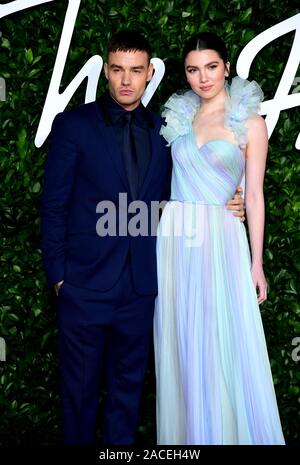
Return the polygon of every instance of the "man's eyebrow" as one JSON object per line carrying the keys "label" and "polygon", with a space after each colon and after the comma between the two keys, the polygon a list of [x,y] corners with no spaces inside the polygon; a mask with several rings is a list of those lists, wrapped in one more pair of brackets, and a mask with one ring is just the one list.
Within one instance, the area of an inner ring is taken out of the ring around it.
{"label": "man's eyebrow", "polygon": [[[129,69],[139,70],[140,69],[145,69],[145,66],[143,65],[139,65],[135,66],[133,66]],[[123,68],[121,65],[119,65],[112,63],[111,65],[110,63],[110,68],[120,69],[124,69]]]}

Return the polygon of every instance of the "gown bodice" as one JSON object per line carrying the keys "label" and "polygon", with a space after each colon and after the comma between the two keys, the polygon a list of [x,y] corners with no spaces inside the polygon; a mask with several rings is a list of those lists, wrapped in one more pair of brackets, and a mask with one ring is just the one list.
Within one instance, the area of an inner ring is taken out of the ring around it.
{"label": "gown bodice", "polygon": [[161,133],[171,145],[173,164],[171,195],[172,200],[195,202],[199,202],[210,205],[224,205],[233,195],[243,176],[245,167],[245,161],[242,149],[247,144],[247,129],[245,124],[247,120],[258,113],[263,94],[258,84],[254,81],[250,82],[235,76],[232,82],[231,86],[227,86],[227,97],[225,101],[225,111],[224,126],[233,132],[237,143],[224,139],[213,139],[198,147],[192,125],[193,119],[201,103],[201,98],[192,91],[188,91],[182,94],[173,94],[166,103],[163,115],[166,121],[166,126],[162,126]]}
{"label": "gown bodice", "polygon": [[177,139],[174,143],[172,149],[173,167],[173,171],[171,191],[171,199],[181,201],[201,202],[206,204],[223,205],[232,197],[243,176],[245,163],[243,153],[237,145],[226,140],[218,139],[211,140],[204,144],[199,148],[197,147],[194,133],[192,127],[188,134]]}

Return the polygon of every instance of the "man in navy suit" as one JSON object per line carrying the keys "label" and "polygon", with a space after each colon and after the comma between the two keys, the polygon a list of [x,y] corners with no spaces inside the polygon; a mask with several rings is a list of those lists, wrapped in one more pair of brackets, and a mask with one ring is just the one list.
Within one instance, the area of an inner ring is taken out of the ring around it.
{"label": "man in navy suit", "polygon": [[[58,115],[53,122],[50,148],[46,163],[44,188],[42,198],[42,251],[49,284],[55,286],[58,297],[59,355],[62,382],[63,442],[67,444],[93,444],[102,368],[106,370],[107,393],[104,420],[104,441],[109,444],[133,444],[135,439],[139,404],[145,375],[151,336],[154,302],[157,291],[155,236],[134,236],[118,234],[120,223],[126,221],[126,213],[119,203],[119,193],[127,194],[128,203],[138,199],[150,207],[152,201],[160,201],[169,197],[171,165],[170,153],[159,133],[163,119],[141,105],[141,98],[153,72],[149,45],[143,37],[132,31],[118,33],[110,42],[108,48],[108,61],[104,68],[110,90],[97,101]],[[96,212],[98,203],[105,201],[111,201],[116,208],[117,235],[100,237],[95,228],[100,215]],[[130,132],[133,139],[137,170],[133,174],[124,155],[123,144],[127,129],[126,116],[129,112],[132,116]],[[133,216],[128,214],[128,223]]]}
{"label": "man in navy suit", "polygon": [[[159,133],[163,120],[141,104],[141,98],[153,72],[150,47],[144,37],[133,31],[121,31],[112,38],[108,46],[108,59],[104,68],[109,90],[97,101],[57,115],[53,123],[50,148],[46,163],[44,186],[42,197],[42,251],[49,285],[54,287],[58,297],[58,328],[64,444],[93,445],[102,371],[106,372],[106,398],[104,420],[104,443],[109,444],[134,444],[140,399],[144,381],[151,338],[154,303],[157,291],[155,236],[151,234],[151,202],[168,200],[170,192],[171,158],[169,150]],[[133,217],[120,202],[120,193],[126,194],[129,203],[138,199],[148,207],[148,234],[134,235],[124,233],[124,229]],[[98,226],[100,202],[109,202],[115,209],[116,234],[99,235]],[[242,203],[238,200],[233,203],[233,209]]]}

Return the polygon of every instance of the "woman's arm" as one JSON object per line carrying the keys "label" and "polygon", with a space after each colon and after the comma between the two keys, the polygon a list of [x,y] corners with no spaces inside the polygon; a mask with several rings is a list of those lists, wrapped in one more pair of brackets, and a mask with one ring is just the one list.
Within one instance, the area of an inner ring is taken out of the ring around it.
{"label": "woman's arm", "polygon": [[246,152],[246,171],[245,176],[246,184],[245,201],[250,240],[252,260],[252,265],[251,269],[252,277],[255,287],[258,288],[258,302],[261,303],[267,299],[267,285],[263,270],[262,262],[264,230],[265,212],[263,188],[264,175],[268,148],[268,138],[266,124],[262,117],[258,116],[248,121],[247,125],[248,129],[248,142]]}

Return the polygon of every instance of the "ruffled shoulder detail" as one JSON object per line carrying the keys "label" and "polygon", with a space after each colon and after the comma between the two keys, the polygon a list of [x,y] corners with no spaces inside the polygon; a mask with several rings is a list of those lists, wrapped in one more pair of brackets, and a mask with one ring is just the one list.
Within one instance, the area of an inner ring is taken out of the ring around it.
{"label": "ruffled shoulder detail", "polygon": [[235,135],[240,147],[244,147],[247,143],[247,129],[245,124],[248,119],[258,114],[260,110],[260,105],[264,95],[262,90],[256,81],[249,81],[237,76],[232,79],[231,85],[227,87],[228,97],[225,103],[225,115],[224,124],[226,128],[232,131]]}
{"label": "ruffled shoulder detail", "polygon": [[191,90],[189,90],[182,94],[174,93],[167,101],[163,107],[162,117],[164,117],[166,124],[161,127],[160,133],[165,139],[169,145],[178,137],[188,133],[190,129],[193,119],[200,104],[200,97]]}

